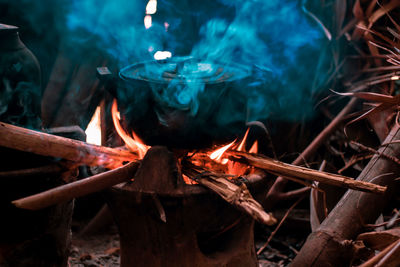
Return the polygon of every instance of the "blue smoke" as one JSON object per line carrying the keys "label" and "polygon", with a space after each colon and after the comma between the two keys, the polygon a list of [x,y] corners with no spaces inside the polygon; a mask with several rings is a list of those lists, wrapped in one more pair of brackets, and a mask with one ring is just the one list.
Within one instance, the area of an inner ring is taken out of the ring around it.
{"label": "blue smoke", "polygon": [[[313,114],[314,96],[322,89],[317,86],[330,61],[325,52],[327,41],[318,25],[303,13],[300,1],[296,0],[218,0],[190,1],[186,0],[158,1],[157,12],[152,17],[152,26],[147,30],[143,23],[147,1],[143,0],[70,0],[57,0],[63,8],[64,15],[59,15],[58,27],[67,42],[83,51],[91,47],[95,47],[103,51],[121,68],[134,63],[152,60],[156,51],[170,51],[175,58],[180,56],[197,58],[206,62],[217,62],[224,65],[239,64],[246,66],[251,74],[251,79],[244,79],[245,83],[231,88],[224,93],[223,98],[214,114],[214,125],[222,126],[256,120],[272,119],[293,121],[311,118]],[[172,80],[168,87],[160,92],[160,88],[153,88],[154,97],[158,102],[177,109],[188,110],[191,117],[201,116],[200,109],[207,106],[214,94],[208,95],[203,86],[198,84],[195,77],[189,77],[185,85]],[[138,99],[133,102],[143,105],[137,107],[142,115],[153,107],[145,106],[147,102]],[[126,95],[141,95],[134,92],[127,92]],[[211,123],[205,118],[198,118],[205,123]],[[148,73],[160,73],[160,70],[153,70]],[[320,56],[325,56],[325,61],[320,62]],[[34,3],[41,1],[23,1]]]}
{"label": "blue smoke", "polygon": [[[322,88],[315,88],[316,73],[327,70],[318,70],[318,59],[324,52],[323,47],[327,45],[322,32],[303,12],[299,1],[281,0],[264,1],[260,0],[240,1],[233,1],[219,0],[224,4],[235,7],[236,14],[233,20],[222,18],[214,18],[207,21],[200,29],[200,39],[191,52],[191,56],[226,62],[228,64],[232,62],[239,63],[253,67],[253,81],[230,92],[231,96],[226,99],[222,105],[217,118],[220,123],[231,123],[237,120],[246,121],[261,120],[267,118],[282,120],[297,120],[310,118],[313,114],[313,94]],[[238,112],[232,113],[232,107],[236,107]]]}

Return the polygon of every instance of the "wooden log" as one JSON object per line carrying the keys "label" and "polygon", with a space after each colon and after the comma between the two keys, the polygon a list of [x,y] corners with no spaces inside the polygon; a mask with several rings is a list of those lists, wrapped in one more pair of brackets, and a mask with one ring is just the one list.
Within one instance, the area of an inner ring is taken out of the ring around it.
{"label": "wooden log", "polygon": [[226,152],[231,160],[239,161],[244,163],[267,171],[273,174],[302,179],[314,181],[347,188],[357,190],[382,194],[386,191],[386,187],[363,181],[355,180],[351,178],[339,175],[297,166],[285,163],[259,155],[236,151],[228,151]]}
{"label": "wooden log", "polygon": [[123,162],[129,162],[137,159],[136,155],[128,151],[112,148],[88,144],[84,142],[70,139],[24,128],[0,122],[0,146],[11,148],[17,150],[34,153],[40,155],[63,159],[75,162],[81,165],[96,166],[102,165],[108,168],[112,168],[121,166]]}
{"label": "wooden log", "polygon": [[369,194],[357,191],[347,191],[340,201],[318,228],[309,237],[297,256],[291,264],[292,267],[303,266],[348,266],[354,253],[352,246],[351,240],[355,239],[363,230],[366,224],[373,223],[380,214],[393,193],[395,179],[400,175],[400,166],[386,157],[379,155],[384,154],[394,157],[400,156],[400,144],[392,141],[400,140],[400,126],[396,124],[390,132],[384,143],[389,145],[383,146],[378,150],[379,154],[375,155],[370,161],[358,177],[358,181],[374,182],[381,185],[387,185],[389,189],[384,195]]}
{"label": "wooden log", "polygon": [[139,161],[135,161],[116,169],[99,174],[74,182],[51,189],[38,194],[12,201],[12,202],[16,207],[31,210],[37,210],[45,208],[55,204],[62,203],[70,200],[79,197],[92,193],[103,190],[114,185],[127,181],[133,177],[139,166]]}

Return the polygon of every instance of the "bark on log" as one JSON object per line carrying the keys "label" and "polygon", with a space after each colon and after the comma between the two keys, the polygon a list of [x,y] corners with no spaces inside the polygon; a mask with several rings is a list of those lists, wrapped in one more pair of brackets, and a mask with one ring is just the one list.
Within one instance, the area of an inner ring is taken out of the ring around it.
{"label": "bark on log", "polygon": [[[311,234],[297,256],[291,264],[292,267],[303,266],[348,266],[353,256],[353,249],[351,240],[355,239],[362,231],[365,224],[373,223],[380,214],[393,193],[394,181],[399,175],[400,171],[400,166],[387,158],[376,154],[371,160],[359,176],[357,180],[372,182],[388,186],[389,190],[383,195],[378,195],[349,190],[346,193],[316,231]],[[400,156],[400,144],[392,141],[400,139],[400,126],[395,124],[385,141],[389,145],[381,147],[377,152],[395,157]]]}
{"label": "bark on log", "polygon": [[64,159],[75,162],[82,165],[95,166],[102,165],[106,167],[116,167],[121,166],[123,162],[129,162],[137,159],[136,155],[130,152],[113,148],[91,145],[84,142],[31,130],[1,122],[0,123],[0,146],[11,148],[17,150],[28,152],[44,156],[48,156],[56,158]]}
{"label": "bark on log", "polygon": [[127,181],[133,177],[140,164],[137,160],[119,168],[96,175],[74,182],[54,188],[44,192],[12,201],[12,202],[16,207],[31,210],[37,210],[45,208],[52,205],[60,203],[95,192],[100,191],[117,184]]}

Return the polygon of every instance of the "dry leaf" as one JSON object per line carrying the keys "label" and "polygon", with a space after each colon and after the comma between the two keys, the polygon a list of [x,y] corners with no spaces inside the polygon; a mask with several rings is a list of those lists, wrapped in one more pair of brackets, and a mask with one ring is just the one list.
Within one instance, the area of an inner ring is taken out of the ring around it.
{"label": "dry leaf", "polygon": [[394,228],[389,230],[378,232],[371,232],[360,234],[357,238],[357,240],[359,240],[363,241],[366,246],[372,249],[377,250],[383,250],[384,248],[400,239],[400,228]]}

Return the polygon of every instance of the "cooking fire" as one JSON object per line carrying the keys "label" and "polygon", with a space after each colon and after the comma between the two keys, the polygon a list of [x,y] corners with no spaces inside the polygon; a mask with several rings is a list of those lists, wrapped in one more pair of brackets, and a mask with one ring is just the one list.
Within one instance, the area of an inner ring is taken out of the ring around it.
{"label": "cooking fire", "polygon": [[0,0],[0,147],[3,157],[0,167],[0,206],[4,216],[0,223],[0,266],[123,266],[178,267],[295,266],[397,266],[400,259],[398,179],[400,171],[399,125],[400,29],[400,3],[395,0],[370,1],[340,0],[323,1],[277,0],[217,1],[153,0],[140,1],[106,0],[100,4],[94,0],[72,0],[16,1]]}

